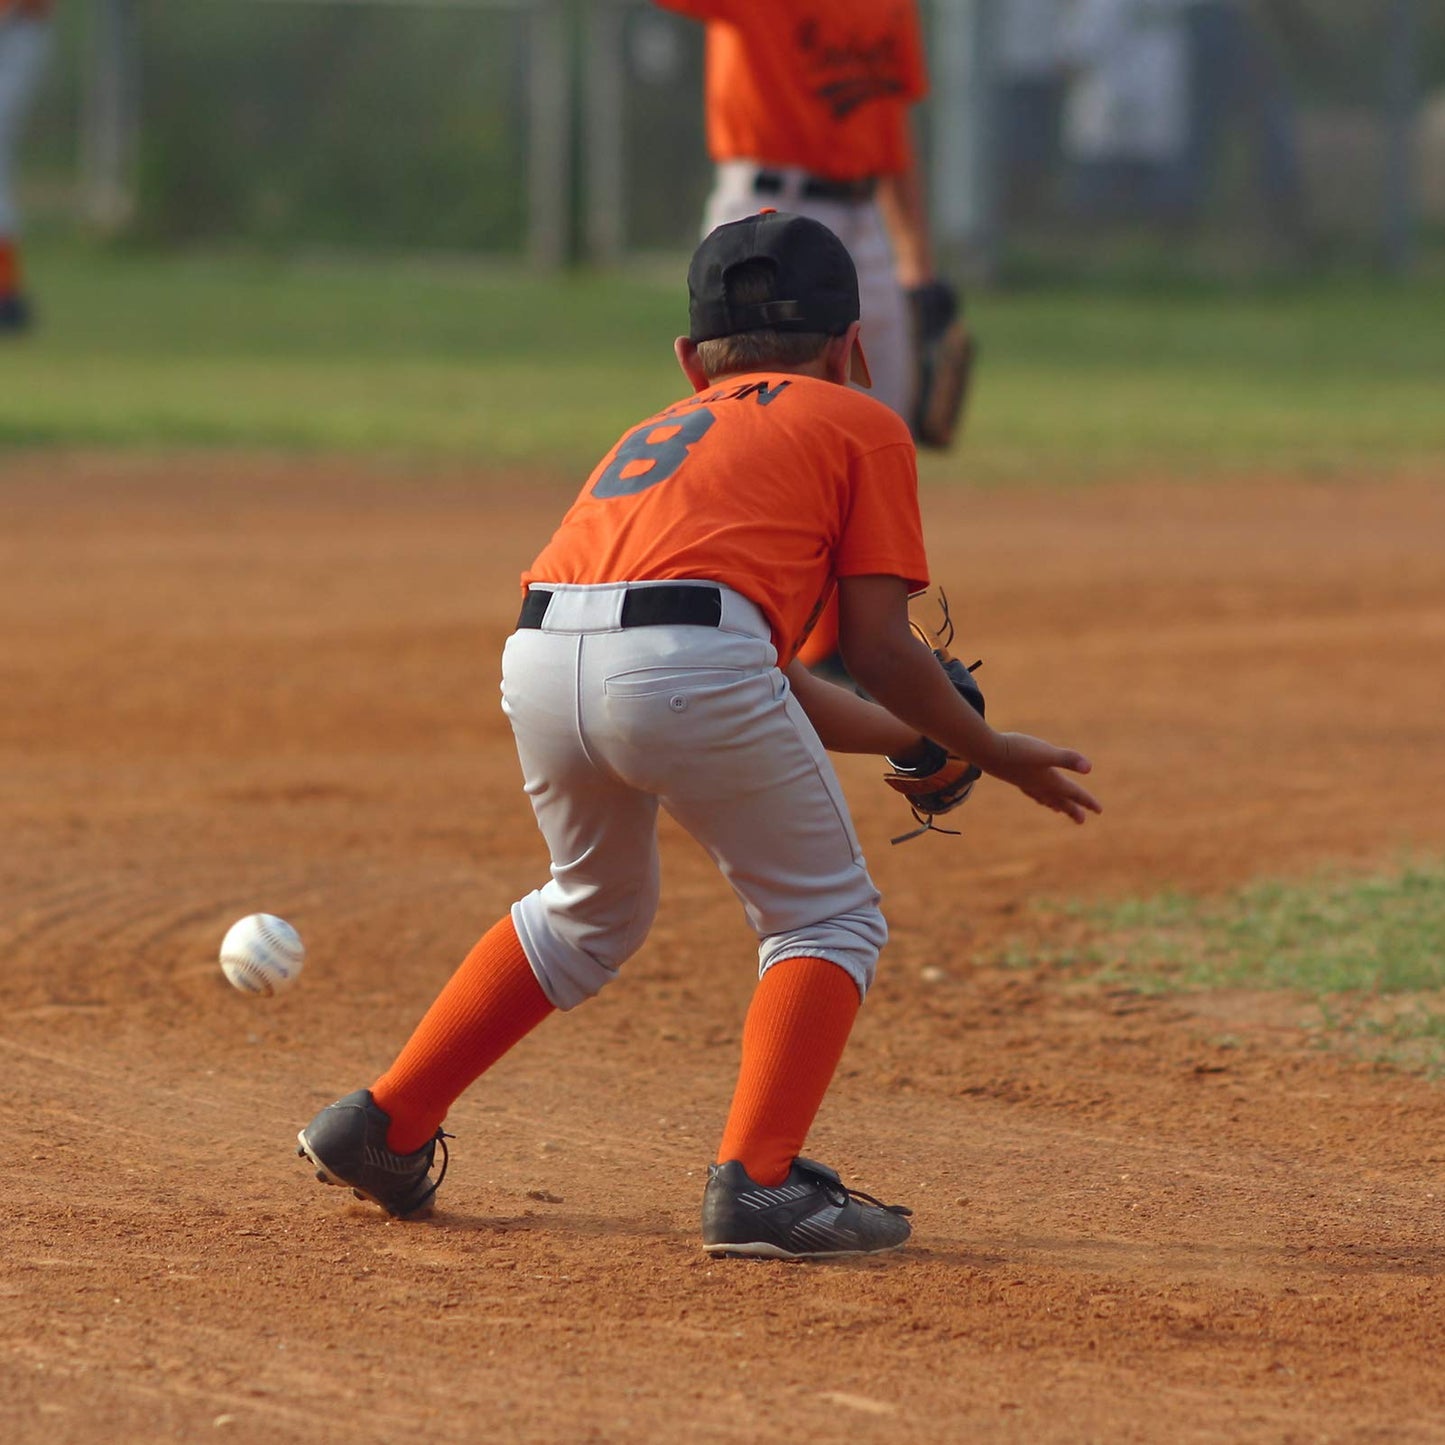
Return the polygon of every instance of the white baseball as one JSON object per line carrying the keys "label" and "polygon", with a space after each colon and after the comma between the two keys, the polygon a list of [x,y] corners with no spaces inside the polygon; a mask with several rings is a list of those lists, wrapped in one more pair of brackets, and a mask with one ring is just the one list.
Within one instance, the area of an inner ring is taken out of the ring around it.
{"label": "white baseball", "polygon": [[298,933],[288,922],[274,915],[259,913],[242,918],[229,929],[222,942],[219,955],[221,968],[227,979],[237,990],[251,995],[271,996],[291,986],[301,972],[306,951]]}

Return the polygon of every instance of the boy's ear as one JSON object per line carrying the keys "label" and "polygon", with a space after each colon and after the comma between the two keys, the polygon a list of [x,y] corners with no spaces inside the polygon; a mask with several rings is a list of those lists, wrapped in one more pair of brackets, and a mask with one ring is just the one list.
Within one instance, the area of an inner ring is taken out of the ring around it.
{"label": "boy's ear", "polygon": [[825,365],[827,380],[846,385],[851,382],[871,388],[872,382],[859,337],[861,322],[853,321],[844,333],[830,340]]}
{"label": "boy's ear", "polygon": [[674,352],[680,366],[695,392],[700,393],[708,388],[711,383],[697,353],[696,344],[686,337],[677,337],[674,343]]}

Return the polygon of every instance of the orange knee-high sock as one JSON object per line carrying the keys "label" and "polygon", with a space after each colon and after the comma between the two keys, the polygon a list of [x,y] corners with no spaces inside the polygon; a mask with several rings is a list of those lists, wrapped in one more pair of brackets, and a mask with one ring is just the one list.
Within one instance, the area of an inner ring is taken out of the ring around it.
{"label": "orange knee-high sock", "polygon": [[816,958],[800,957],[781,961],[764,974],[751,1003],[743,1031],[741,1069],[718,1156],[719,1163],[737,1159],[756,1183],[775,1186],[787,1176],[795,1156],[799,1153],[841,1057],[860,1005],[859,989],[839,965]]}
{"label": "orange knee-high sock", "polygon": [[391,1067],[372,1087],[374,1101],[391,1116],[387,1146],[399,1153],[410,1153],[422,1147],[433,1136],[456,1097],[555,1009],[541,988],[524,953],[510,916],[506,916],[482,937],[444,987]]}

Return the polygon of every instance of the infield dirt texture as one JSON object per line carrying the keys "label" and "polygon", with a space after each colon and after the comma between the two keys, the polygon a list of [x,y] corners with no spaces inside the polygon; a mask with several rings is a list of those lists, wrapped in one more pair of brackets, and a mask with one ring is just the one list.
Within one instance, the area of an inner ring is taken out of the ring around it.
{"label": "infield dirt texture", "polygon": [[[500,476],[354,472],[337,463],[42,455],[8,459],[0,486],[6,824],[0,842],[5,1167],[0,1173],[0,1438],[60,1445],[123,1441],[1428,1441],[1445,1439],[1445,1098],[1438,1084],[1325,1047],[1282,995],[1153,996],[1106,989],[1065,971],[988,963],[1002,947],[1047,949],[1068,924],[1031,911],[1035,900],[1120,899],[1170,885],[1202,893],[1330,863],[1367,867],[1445,846],[1440,708],[1445,621],[1445,489],[1410,479],[926,494],[932,556],[997,719],[1088,750],[1106,816],[1078,831],[987,782],[962,815],[963,836],[887,845],[907,821],[866,758],[840,767],[894,930],[878,982],[810,1143],[859,1187],[915,1207],[916,1243],[888,1260],[805,1268],[707,1260],[695,1228],[704,1172],[724,1118],[755,961],[738,908],[700,850],[666,827],[662,913],[649,943],[599,1001],[546,1023],[454,1109],[453,1167],[432,1220],[401,1225],[314,1183],[291,1142],[317,1107],[376,1075],[475,936],[545,869],[496,693],[499,651],[517,612],[516,575],[554,525],[567,491]],[[214,961],[226,926],[257,909],[292,920],[310,949],[300,986],[268,1004],[232,992]]]}

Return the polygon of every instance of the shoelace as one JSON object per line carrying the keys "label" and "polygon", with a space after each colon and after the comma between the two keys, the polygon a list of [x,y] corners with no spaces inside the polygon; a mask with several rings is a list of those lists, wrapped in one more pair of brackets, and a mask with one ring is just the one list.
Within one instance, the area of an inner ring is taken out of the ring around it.
{"label": "shoelace", "polygon": [[805,1171],[818,1180],[831,1196],[843,1196],[835,1201],[842,1206],[851,1200],[860,1201],[883,1211],[910,1217],[913,1211],[907,1206],[885,1204],[875,1197],[862,1191],[853,1189],[845,1185],[841,1181],[804,1167]]}
{"label": "shoelace", "polygon": [[435,1153],[435,1146],[439,1144],[442,1152],[442,1164],[436,1179],[430,1182],[429,1187],[416,1203],[409,1208],[408,1213],[414,1212],[430,1202],[444,1180],[449,1163],[449,1151],[445,1140],[455,1137],[439,1127],[436,1134],[431,1142],[433,1146],[432,1158],[427,1161],[430,1169]]}
{"label": "shoelace", "polygon": [[889,1205],[866,1193],[840,1185],[841,1192],[850,1200],[861,1201],[882,1211],[910,1217],[913,1212],[909,1207],[898,1205]]}

